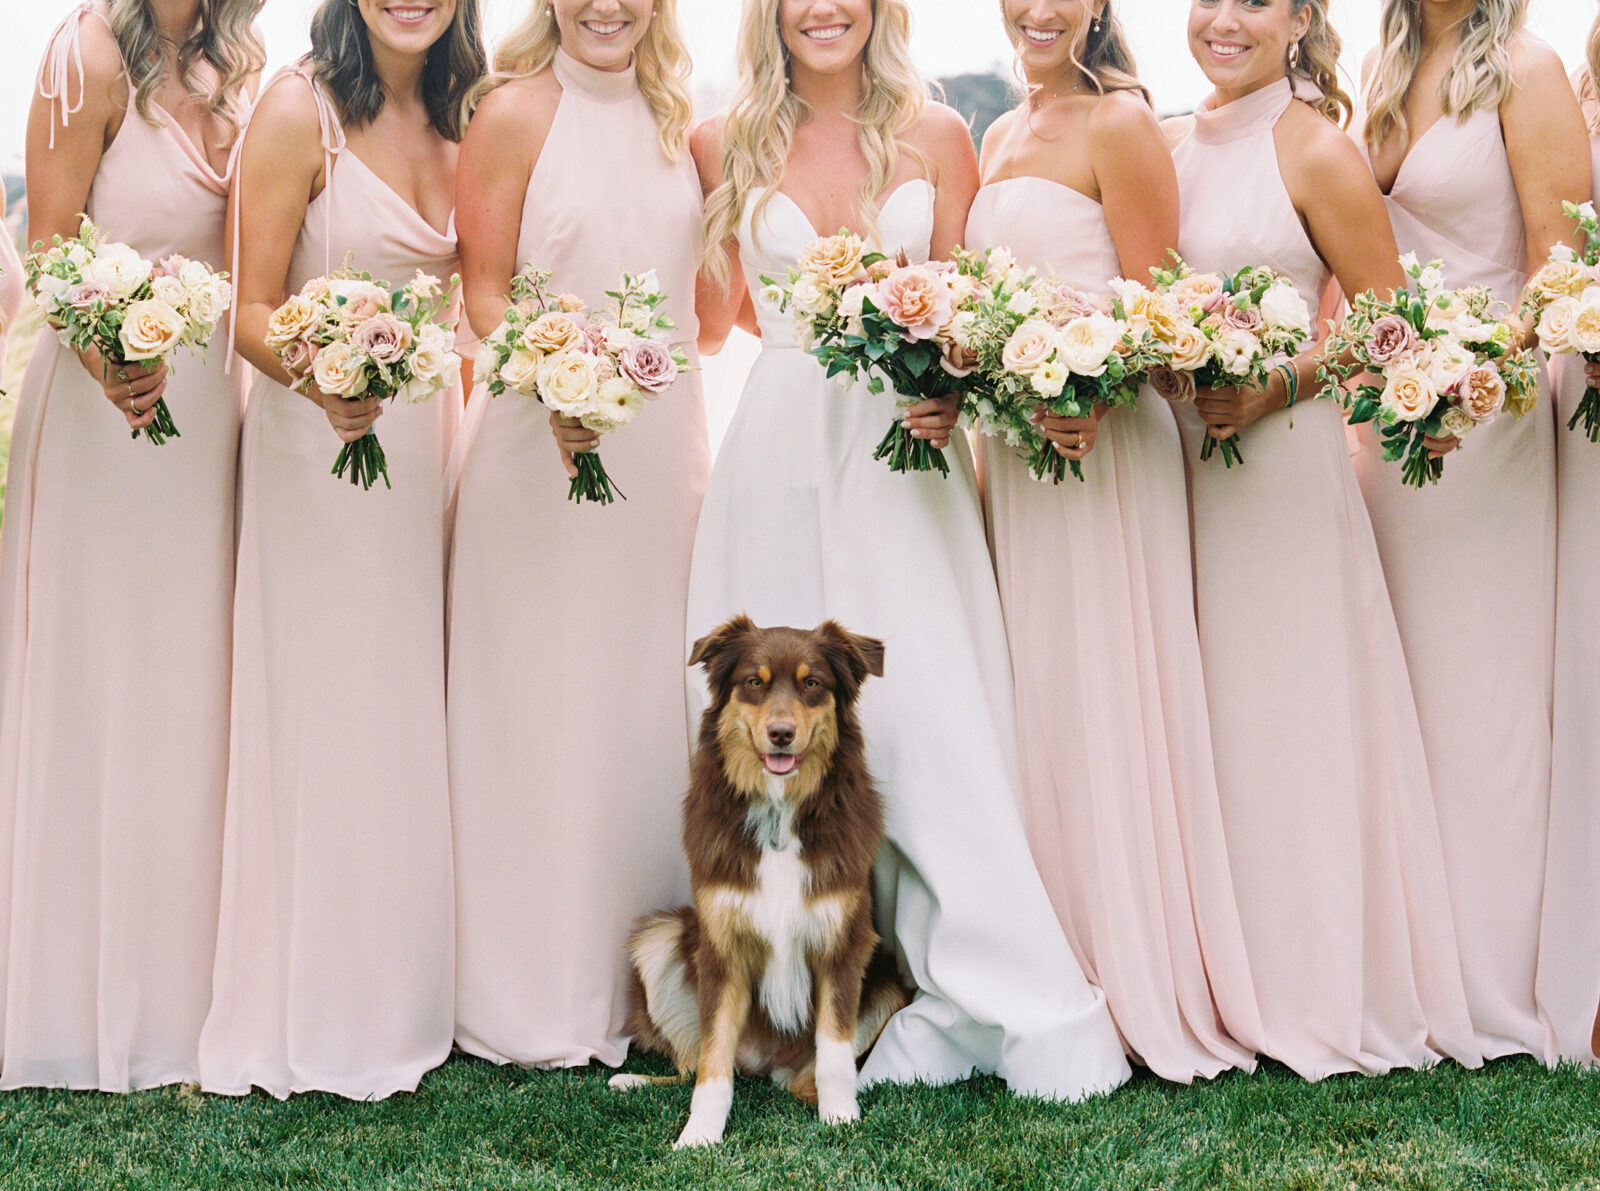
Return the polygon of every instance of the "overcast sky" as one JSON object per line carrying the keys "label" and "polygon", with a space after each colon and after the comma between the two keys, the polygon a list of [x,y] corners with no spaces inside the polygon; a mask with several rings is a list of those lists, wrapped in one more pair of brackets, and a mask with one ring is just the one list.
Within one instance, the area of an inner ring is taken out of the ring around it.
{"label": "overcast sky", "polygon": [[[983,70],[1010,63],[1010,50],[1002,31],[996,0],[912,0],[916,19],[915,48],[921,67],[929,76]],[[1188,55],[1183,32],[1184,0],[1113,0],[1130,34],[1143,76],[1162,111],[1188,109],[1206,91],[1204,79]],[[0,76],[0,163],[20,158],[25,117],[34,72],[51,29],[78,0],[0,0],[0,31],[16,66]],[[680,0],[697,67],[698,92],[719,91],[731,76],[737,0]],[[1596,0],[1531,0],[1530,18],[1533,29],[1554,44],[1571,66],[1580,60],[1585,33],[1596,10]],[[273,63],[291,60],[305,49],[308,20],[317,0],[267,0],[261,23]],[[1355,73],[1361,56],[1375,39],[1379,0],[1333,0],[1333,12],[1346,42],[1345,70]],[[483,0],[488,34],[492,40],[523,11],[525,0]]]}

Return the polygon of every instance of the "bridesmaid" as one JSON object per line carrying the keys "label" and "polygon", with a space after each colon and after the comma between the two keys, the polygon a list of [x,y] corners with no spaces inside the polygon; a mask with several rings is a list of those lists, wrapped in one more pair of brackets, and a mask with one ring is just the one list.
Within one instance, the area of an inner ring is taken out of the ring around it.
{"label": "bridesmaid", "polygon": [[[112,369],[95,350],[74,354],[47,329],[38,342],[17,402],[0,568],[0,1086],[42,1085],[122,1091],[196,1079],[198,1038],[209,1000],[221,861],[235,519],[233,501],[243,370],[227,375],[228,354],[219,341],[206,357],[180,351],[172,367]],[[253,23],[262,0],[120,0],[79,5],[50,41],[28,121],[29,241],[77,235],[80,211],[151,261],[176,253],[225,268],[226,161],[264,57]],[[164,395],[182,434],[161,446],[130,436]]]}
{"label": "bridesmaid", "polygon": [[[605,463],[629,499],[604,508],[566,500],[570,455],[597,444],[577,423],[555,424],[534,398],[477,391],[468,416],[475,430],[460,483],[452,568],[449,655],[449,746],[458,914],[456,1038],[463,1050],[500,1062],[543,1065],[620,1064],[626,1055],[627,933],[640,913],[683,900],[687,891],[677,824],[689,757],[685,731],[683,624],[694,528],[710,460],[698,373],[689,373],[624,432],[605,440]],[[497,75],[463,142],[459,187],[460,233],[468,317],[479,335],[498,326],[515,270],[529,263],[553,271],[553,285],[601,311],[622,274],[656,269],[681,341],[692,346],[701,196],[687,141],[689,63],[673,0],[538,0],[496,52]]]}
{"label": "bridesmaid", "polygon": [[[1546,1054],[1546,1034],[1534,1004],[1550,791],[1556,513],[1554,415],[1543,400],[1527,418],[1503,416],[1450,457],[1442,482],[1421,492],[1402,485],[1399,467],[1382,462],[1371,427],[1362,430],[1356,467],[1377,538],[1404,647],[1431,772],[1472,1022],[1485,1058],[1520,1052]],[[1442,261],[1448,284],[1489,286],[1502,301],[1516,305],[1530,269],[1543,262],[1552,243],[1574,234],[1559,204],[1589,198],[1588,152],[1581,113],[1556,52],[1522,30],[1525,0],[1384,0],[1381,45],[1366,61],[1364,142],[1403,251]]]}
{"label": "bridesmaid", "polygon": [[[1367,515],[1351,467],[1339,407],[1315,400],[1316,347],[1292,361],[1296,389],[1277,371],[1266,387],[1205,390],[1177,411],[1187,450],[1196,455],[1206,428],[1219,437],[1240,430],[1246,463],[1231,469],[1194,459],[1190,468],[1199,629],[1228,852],[1264,1031],[1263,1050],[1308,1078],[1427,1065],[1446,1055],[1472,1066],[1480,1062],[1467,1013],[1427,769],[1399,641]],[[1326,0],[1191,0],[1188,35],[1191,52],[1213,86],[1175,156],[1181,201],[1180,252],[1197,269],[1229,272],[1262,263],[1287,276],[1313,311],[1331,273],[1347,292],[1391,291],[1403,281],[1383,203],[1352,142],[1339,131],[1350,105],[1337,80],[1338,39],[1328,22]]]}
{"label": "bridesmaid", "polygon": [[[1033,852],[1073,949],[1089,978],[1102,988],[1129,1054],[1164,1078],[1186,1082],[1234,1067],[1253,1068],[1261,1030],[1223,841],[1195,619],[1184,464],[1173,410],[1148,389],[1137,407],[1079,420],[1045,418],[1044,428],[1067,458],[1083,458],[1084,482],[1053,486],[1033,481],[1018,453],[991,439],[981,439],[985,505],[1013,665],[1026,816]],[[1112,276],[1146,277],[1178,242],[1178,190],[1173,164],[1109,0],[1002,0],[1000,8],[1029,92],[1022,106],[996,121],[984,138],[983,179],[965,229],[969,249],[1007,245],[1020,260],[1090,292],[1106,292]]]}
{"label": "bridesmaid", "polygon": [[290,379],[264,341],[270,313],[287,295],[346,262],[394,285],[420,270],[444,279],[457,268],[452,213],[457,140],[484,63],[476,0],[324,0],[313,17],[311,54],[274,80],[252,117],[236,176],[240,351],[258,371],[243,435],[231,753],[214,1001],[201,1041],[201,1085],[218,1093],[326,1091],[369,1100],[411,1088],[449,1053],[453,1016],[452,870],[444,731],[444,468],[461,395],[387,407],[379,427],[394,488],[363,491],[328,474],[340,442],[359,438],[380,414],[375,403],[285,388]]}
{"label": "bridesmaid", "polygon": [[[887,676],[868,685],[861,704],[871,770],[884,797],[890,845],[879,860],[878,923],[919,995],[891,1020],[863,1067],[862,1081],[949,1082],[979,1070],[997,1073],[1019,1092],[1071,1100],[1118,1085],[1129,1073],[1104,1002],[1076,963],[1029,857],[1018,801],[1012,690],[1003,629],[965,440],[951,440],[955,399],[920,403],[903,412],[913,431],[947,450],[951,475],[892,473],[871,451],[897,413],[892,396],[839,386],[795,343],[791,317],[763,304],[759,315],[762,346],[711,477],[696,537],[688,607],[691,639],[743,610],[762,623],[813,625],[828,616],[887,641]],[[727,114],[697,128],[693,147],[707,197],[705,241],[710,246],[701,345],[719,344],[763,276],[784,276],[820,228],[853,227],[888,251],[919,261],[948,255],[962,234],[978,175],[970,134],[954,111],[927,101],[926,86],[910,62],[908,0],[745,0],[739,32],[740,79]]]}
{"label": "bridesmaid", "polygon": [[[1557,556],[1551,808],[1536,994],[1546,1033],[1545,1057],[1593,1063],[1597,1057],[1590,1031],[1598,1024],[1594,1010],[1600,998],[1600,772],[1600,735],[1594,731],[1596,708],[1600,706],[1600,634],[1595,631],[1593,609],[1600,586],[1600,446],[1590,442],[1582,429],[1566,429],[1587,384],[1600,384],[1600,366],[1585,367],[1579,358],[1552,357],[1551,374],[1556,424]],[[1573,77],[1589,128],[1594,190],[1600,192],[1600,91],[1600,19],[1598,15],[1588,38],[1586,65]]]}

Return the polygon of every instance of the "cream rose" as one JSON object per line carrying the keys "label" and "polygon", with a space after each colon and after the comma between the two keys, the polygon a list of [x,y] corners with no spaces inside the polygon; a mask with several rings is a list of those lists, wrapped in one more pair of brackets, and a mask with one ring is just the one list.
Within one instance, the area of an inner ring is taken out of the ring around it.
{"label": "cream rose", "polygon": [[558,412],[570,416],[582,416],[598,389],[593,357],[581,352],[564,350],[547,355],[539,366],[537,377],[538,393],[543,402]]}
{"label": "cream rose", "polygon": [[1210,342],[1201,331],[1191,325],[1185,325],[1179,329],[1172,343],[1168,359],[1171,369],[1189,372],[1198,370],[1205,362],[1210,353]]}
{"label": "cream rose", "polygon": [[1115,351],[1122,332],[1116,321],[1105,314],[1097,313],[1070,321],[1058,336],[1058,360],[1073,373],[1082,376],[1095,377],[1104,373],[1108,359]]}
{"label": "cream rose", "polygon": [[92,258],[83,263],[81,270],[83,280],[103,285],[118,300],[127,298],[151,277],[153,266],[128,245],[120,243],[108,243],[101,246]]}
{"label": "cream rose", "polygon": [[499,370],[500,378],[506,385],[519,392],[531,396],[536,394],[538,372],[544,358],[543,353],[525,348],[517,348]]}
{"label": "cream rose", "polygon": [[127,309],[119,334],[123,361],[134,362],[159,358],[178,344],[187,326],[187,321],[167,303],[152,298],[132,303]]}
{"label": "cream rose", "polygon": [[208,326],[215,326],[232,303],[232,287],[227,281],[213,280],[208,285],[188,291],[188,313],[192,319]]}
{"label": "cream rose", "polygon": [[799,273],[813,277],[822,285],[840,288],[856,277],[861,268],[864,247],[860,239],[847,233],[816,239],[804,250],[797,263]]}
{"label": "cream rose", "polygon": [[1442,426],[1445,432],[1460,440],[1465,438],[1476,425],[1471,416],[1462,408],[1455,406],[1450,406],[1441,417]]}
{"label": "cream rose", "polygon": [[1475,364],[1475,357],[1453,341],[1436,339],[1429,345],[1416,362],[1418,367],[1426,372],[1436,393],[1442,393],[1453,388]]}
{"label": "cream rose", "polygon": [[1432,410],[1437,400],[1437,393],[1427,373],[1412,364],[1397,369],[1389,375],[1380,399],[1381,408],[1394,420],[1412,422],[1425,418]]}
{"label": "cream rose", "polygon": [[323,312],[321,305],[312,299],[302,296],[295,296],[290,298],[273,312],[269,319],[265,339],[266,345],[274,351],[279,351],[293,341],[301,337],[320,322]]}
{"label": "cream rose", "polygon": [[355,398],[365,391],[368,379],[365,359],[347,343],[336,342],[326,346],[319,351],[312,365],[312,377],[318,388],[324,392],[346,398]]}
{"label": "cream rose", "polygon": [[1565,297],[1553,301],[1543,309],[1536,326],[1536,332],[1542,346],[1549,352],[1560,352],[1573,350],[1570,340],[1571,325],[1581,305],[1575,298]]}
{"label": "cream rose", "polygon": [[[188,294],[181,282],[174,276],[161,275],[151,278],[151,293],[152,297],[167,304],[175,309],[179,309],[185,304]],[[107,292],[101,287],[101,292]]]}
{"label": "cream rose", "polygon": [[1311,327],[1311,315],[1307,304],[1294,287],[1285,282],[1270,285],[1263,295],[1259,307],[1261,314],[1267,325],[1276,329],[1308,335]]}
{"label": "cream rose", "polygon": [[584,338],[582,329],[576,320],[565,313],[551,312],[540,315],[523,330],[522,342],[525,347],[545,353],[565,352],[577,346]]}
{"label": "cream rose", "polygon": [[1582,353],[1600,352],[1600,300],[1581,302],[1573,315],[1567,337],[1571,347],[1576,351]]}
{"label": "cream rose", "polygon": [[1003,349],[1002,358],[1003,366],[1009,371],[1030,377],[1055,349],[1057,336],[1054,328],[1044,322],[1035,320],[1023,323],[1014,331]]}
{"label": "cream rose", "polygon": [[1548,300],[1564,297],[1577,297],[1583,292],[1588,280],[1585,270],[1577,261],[1570,259],[1548,261],[1529,282],[1528,288]]}

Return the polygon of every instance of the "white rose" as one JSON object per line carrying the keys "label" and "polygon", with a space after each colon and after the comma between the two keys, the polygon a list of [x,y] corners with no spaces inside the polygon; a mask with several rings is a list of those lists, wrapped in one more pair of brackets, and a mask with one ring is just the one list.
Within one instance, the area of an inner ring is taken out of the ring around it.
{"label": "white rose", "polygon": [[1026,317],[1034,312],[1037,307],[1037,300],[1031,291],[1027,289],[1020,289],[1011,295],[1006,304],[1009,312]]}
{"label": "white rose", "polygon": [[1428,375],[1419,368],[1408,365],[1390,372],[1380,399],[1380,407],[1390,415],[1390,420],[1413,422],[1427,417],[1437,402],[1437,393]]}
{"label": "white rose", "polygon": [[1114,352],[1122,331],[1115,319],[1099,312],[1070,321],[1061,332],[1058,341],[1058,358],[1074,374],[1092,377],[1101,375],[1105,370],[1107,360]]}
{"label": "white rose", "polygon": [[517,348],[499,369],[500,379],[509,387],[526,395],[534,395],[537,391],[539,370],[544,358],[543,353],[525,348]]}
{"label": "white rose", "polygon": [[808,315],[822,314],[827,308],[827,298],[821,287],[810,276],[802,276],[795,282],[791,293],[793,306],[798,311]]}
{"label": "white rose", "polygon": [[188,259],[179,269],[178,278],[187,290],[193,291],[209,287],[214,276],[212,272],[203,262]]}
{"label": "white rose", "polygon": [[1286,283],[1275,283],[1266,290],[1259,304],[1259,309],[1267,325],[1275,328],[1309,334],[1311,326],[1311,315],[1306,303],[1293,286]]}
{"label": "white rose", "polygon": [[1560,352],[1572,350],[1570,339],[1571,324],[1581,306],[1576,298],[1567,297],[1557,299],[1546,306],[1540,316],[1536,329],[1541,345],[1549,352]]}
{"label": "white rose", "polygon": [[1452,341],[1448,340],[1435,340],[1421,356],[1417,364],[1427,375],[1435,391],[1442,392],[1454,385],[1476,362],[1474,356]]}
{"label": "white rose", "polygon": [[581,416],[587,409],[597,390],[594,358],[586,353],[564,349],[546,356],[539,366],[537,376],[538,393],[544,403],[558,412],[571,416]]}
{"label": "white rose", "polygon": [[187,326],[187,321],[167,303],[149,298],[129,305],[119,335],[123,360],[133,362],[159,358],[178,344]]}
{"label": "white rose", "polygon": [[194,321],[209,327],[215,326],[231,304],[232,288],[229,282],[214,280],[204,286],[189,291],[188,313]]}
{"label": "white rose", "polygon": [[1600,293],[1590,298],[1590,290],[1580,302],[1579,307],[1573,314],[1568,332],[1568,340],[1573,350],[1582,353],[1600,352]]}
{"label": "white rose", "polygon": [[1470,415],[1462,408],[1455,406],[1450,406],[1442,416],[1442,424],[1445,432],[1452,435],[1459,440],[1464,439],[1476,424]]}
{"label": "white rose", "polygon": [[116,300],[126,299],[151,277],[152,265],[126,244],[112,243],[103,246],[96,255],[82,266],[83,280],[103,285]]}
{"label": "white rose", "polygon": [[414,379],[426,384],[437,385],[447,372],[449,358],[453,356],[450,333],[436,324],[425,323],[419,333],[416,346],[412,354],[410,367]]}
{"label": "white rose", "polygon": [[178,310],[186,303],[187,293],[179,278],[168,276],[158,276],[151,279],[152,296],[157,300],[164,302]]}
{"label": "white rose", "polygon": [[1236,329],[1225,331],[1213,341],[1213,350],[1220,367],[1230,376],[1242,377],[1249,374],[1255,361],[1258,346],[1255,337],[1248,332]]}

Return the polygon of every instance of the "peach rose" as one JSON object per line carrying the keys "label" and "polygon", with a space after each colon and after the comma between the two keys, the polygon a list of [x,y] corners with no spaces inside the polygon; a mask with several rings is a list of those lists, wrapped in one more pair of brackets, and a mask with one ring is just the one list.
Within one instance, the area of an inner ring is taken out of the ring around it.
{"label": "peach rose", "polygon": [[359,397],[367,388],[366,359],[346,343],[336,342],[326,346],[317,354],[312,366],[313,381],[323,392],[346,398]]}
{"label": "peach rose", "polygon": [[541,315],[526,327],[522,334],[522,342],[525,347],[547,353],[567,351],[579,345],[585,336],[577,321],[565,313],[551,312]]}
{"label": "peach rose", "polygon": [[1222,278],[1214,274],[1202,273],[1179,279],[1169,289],[1170,298],[1184,311],[1197,308],[1207,313],[1217,310],[1225,298]]}
{"label": "peach rose", "polygon": [[860,238],[848,233],[815,239],[802,253],[797,263],[799,273],[813,276],[820,284],[836,288],[842,287],[856,277],[861,268],[864,246]]}
{"label": "peach rose", "polygon": [[1491,364],[1486,363],[1470,370],[1460,384],[1459,391],[1460,407],[1470,416],[1475,423],[1482,424],[1494,419],[1505,405],[1506,387],[1497,369]]}
{"label": "peach rose", "polygon": [[186,320],[167,303],[153,299],[132,302],[127,309],[119,334],[119,340],[123,361],[134,362],[159,358],[178,344],[187,326]]}
{"label": "peach rose", "polygon": [[931,339],[950,321],[954,308],[951,291],[945,279],[927,266],[908,266],[896,270],[879,286],[878,295],[883,313],[905,331],[908,338],[915,341]]}
{"label": "peach rose", "polygon": [[1190,325],[1185,325],[1178,330],[1171,344],[1169,359],[1170,368],[1181,371],[1194,371],[1199,369],[1205,362],[1210,352],[1210,341],[1196,328]]}
{"label": "peach rose", "polygon": [[1527,287],[1549,301],[1563,297],[1578,297],[1583,291],[1588,281],[1586,271],[1576,260],[1549,260],[1534,276]]}
{"label": "peach rose", "polygon": [[563,293],[557,297],[556,303],[565,313],[579,313],[585,309],[585,304],[581,298],[571,293]]}
{"label": "peach rose", "polygon": [[1056,334],[1054,328],[1047,323],[1037,320],[1032,320],[1022,324],[1014,331],[1003,349],[1002,358],[1003,366],[1009,371],[1030,377],[1050,356],[1056,345]]}
{"label": "peach rose", "polygon": [[324,309],[315,301],[303,296],[296,296],[290,298],[270,315],[265,338],[266,345],[274,351],[279,352],[290,343],[302,337],[321,321]]}
{"label": "peach rose", "polygon": [[1428,375],[1414,365],[1406,365],[1390,374],[1380,399],[1380,406],[1396,420],[1411,422],[1423,419],[1431,412],[1437,400],[1437,393]]}

